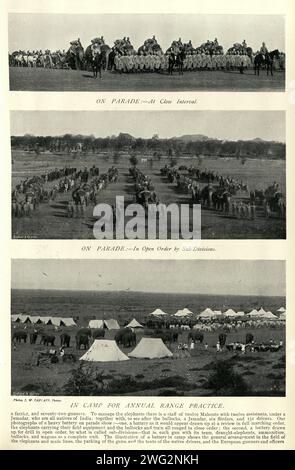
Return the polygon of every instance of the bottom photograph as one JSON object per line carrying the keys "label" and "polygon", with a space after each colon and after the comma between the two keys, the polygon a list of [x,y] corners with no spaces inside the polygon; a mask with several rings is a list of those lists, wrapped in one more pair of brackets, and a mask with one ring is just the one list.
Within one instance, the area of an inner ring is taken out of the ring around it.
{"label": "bottom photograph", "polygon": [[285,344],[286,298],[285,261],[274,260],[115,260],[13,259],[12,263],[11,300],[11,395],[67,396],[285,396]]}

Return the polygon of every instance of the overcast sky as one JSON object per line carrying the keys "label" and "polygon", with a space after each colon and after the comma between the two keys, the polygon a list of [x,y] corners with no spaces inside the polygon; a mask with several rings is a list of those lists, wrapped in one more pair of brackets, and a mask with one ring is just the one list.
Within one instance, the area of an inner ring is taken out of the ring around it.
{"label": "overcast sky", "polygon": [[283,261],[213,260],[168,261],[156,260],[51,260],[12,260],[12,288],[21,289],[40,289],[114,291],[126,290],[147,292],[170,293],[187,293],[225,295],[256,295],[285,296],[285,265]]}
{"label": "overcast sky", "polygon": [[142,15],[130,14],[120,15],[112,14],[92,15],[70,14],[9,14],[9,48],[10,52],[21,49],[68,49],[70,40],[80,38],[83,46],[86,47],[94,37],[103,35],[106,41],[111,47],[116,39],[128,36],[136,49],[143,44],[144,40],[155,35],[162,48],[166,50],[174,39],[181,38],[184,43],[191,39],[194,46],[199,46],[208,39],[213,41],[216,36],[226,50],[237,42],[241,43],[245,39],[248,45],[257,50],[264,41],[270,50],[274,49],[285,50],[284,29],[284,17],[276,15],[224,15],[150,14]]}
{"label": "overcast sky", "polygon": [[285,141],[285,113],[281,111],[155,111],[105,111],[101,112],[91,111],[11,111],[11,135],[22,135],[27,133],[35,135],[62,135],[66,133],[88,135],[92,134],[98,137],[117,135],[121,132],[129,133],[135,137],[149,138],[156,134],[161,138],[180,136],[184,134],[202,134],[215,138],[230,140],[245,140],[259,137],[268,140]]}

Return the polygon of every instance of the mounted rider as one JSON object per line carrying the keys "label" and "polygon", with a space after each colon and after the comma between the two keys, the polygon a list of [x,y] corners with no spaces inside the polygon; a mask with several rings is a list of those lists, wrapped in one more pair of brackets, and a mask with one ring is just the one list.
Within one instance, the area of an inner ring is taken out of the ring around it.
{"label": "mounted rider", "polygon": [[99,39],[98,37],[91,40],[91,44],[90,46],[93,57],[97,54],[100,54],[101,50],[101,45],[105,44],[104,43],[104,39],[102,35]]}
{"label": "mounted rider", "polygon": [[268,48],[266,46],[265,42],[262,42],[262,45],[260,49],[260,53],[262,54],[264,61],[266,57],[266,54],[268,54]]}

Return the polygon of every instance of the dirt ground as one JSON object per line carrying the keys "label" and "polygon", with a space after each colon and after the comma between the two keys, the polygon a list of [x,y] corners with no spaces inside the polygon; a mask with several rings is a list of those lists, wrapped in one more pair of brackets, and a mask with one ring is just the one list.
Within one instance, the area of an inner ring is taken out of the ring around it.
{"label": "dirt ground", "polygon": [[185,72],[183,76],[176,73],[171,77],[166,73],[122,74],[109,71],[103,72],[102,79],[94,79],[91,72],[85,71],[50,69],[36,68],[38,69],[10,67],[10,90],[17,91],[118,91],[232,91],[285,91],[285,73],[281,71],[275,71],[273,76],[267,76],[266,71],[262,71],[259,76],[255,76],[253,70],[246,71],[243,75],[238,71],[205,71]]}
{"label": "dirt ground", "polygon": [[[212,371],[210,364],[218,360],[234,359],[234,370],[240,374],[253,389],[252,393],[270,395],[276,390],[281,394],[285,394],[285,364],[284,351],[274,352],[247,352],[243,354],[225,350],[217,354],[215,346],[219,332],[211,333],[205,333],[204,343],[208,342],[208,350],[202,345],[198,343],[195,350],[191,352],[186,356],[178,351],[178,343],[173,343],[168,346],[174,354],[174,358],[154,359],[132,359],[123,362],[89,363],[95,370],[101,373],[106,381],[130,376],[137,381],[151,381],[158,379],[180,377],[184,379],[186,383],[193,384],[190,390],[180,392],[184,395],[192,396],[213,395],[211,391],[202,386]],[[71,363],[61,363],[36,366],[37,353],[48,349],[39,344],[33,345],[23,343],[16,345],[16,350],[12,349],[12,377],[11,388],[14,395],[32,394],[39,395],[63,395],[63,388],[70,376],[72,370],[78,368],[81,362]],[[251,330],[257,343],[272,340],[285,342],[285,328],[272,329],[266,328]],[[75,346],[76,328],[61,328],[59,332],[54,331],[54,326],[42,326],[44,331],[56,334],[56,346],[59,346],[59,334],[64,331],[71,335],[71,341],[70,348],[65,350],[76,355],[77,359],[84,354],[84,350],[78,351]],[[227,334],[227,343],[238,341],[245,341],[246,329]],[[158,395],[162,391],[153,389],[133,392],[126,395]],[[178,341],[182,343],[187,341],[187,332],[181,332]],[[116,331],[106,331],[105,339],[113,339]],[[121,350],[127,354],[133,349],[120,346]],[[140,331],[137,335],[137,344],[145,333]],[[176,386],[172,390],[172,394],[177,395],[179,391]],[[27,326],[29,330],[33,326]],[[38,337],[37,343],[41,342]]]}
{"label": "dirt ground", "polygon": [[[13,238],[62,239],[94,239],[93,226],[96,219],[93,215],[93,205],[89,205],[84,214],[69,218],[67,212],[67,205],[71,198],[71,192],[58,194],[56,200],[41,205],[32,213],[31,217],[13,218],[12,229]],[[257,216],[255,220],[233,218],[233,217],[214,210],[202,209],[202,239],[282,239],[286,237],[285,220],[279,218],[274,215],[269,218],[264,217],[261,209],[257,208]],[[210,157],[202,164],[204,168],[215,170],[226,176],[239,177],[249,186],[249,190],[256,188],[265,188],[276,180],[280,185],[285,192],[285,162],[281,160],[260,160],[250,159],[243,165],[235,159],[216,158]],[[79,168],[88,167],[96,164],[103,173],[114,163],[111,156],[107,157],[100,155],[83,155],[76,158],[72,155],[36,155],[18,151],[12,151],[12,187],[27,176],[40,175],[51,168],[69,165]],[[154,162],[152,167],[142,162],[140,157],[138,167],[147,175],[151,177],[160,202],[166,204],[175,203],[179,204],[190,203],[190,195],[177,191],[176,185],[168,183],[166,178],[161,176],[160,169],[167,161],[164,157],[159,161]],[[119,178],[117,183],[110,184],[101,194],[99,202],[115,205],[115,196],[124,196],[125,205],[134,202],[134,182],[128,173],[129,161],[127,156],[123,156],[116,164],[119,170]],[[179,165],[183,164],[187,165],[196,164],[195,160],[185,158],[179,160]],[[236,199],[248,198],[247,194],[241,194]],[[168,239],[170,234],[168,229]],[[147,219],[145,223],[147,228]]]}

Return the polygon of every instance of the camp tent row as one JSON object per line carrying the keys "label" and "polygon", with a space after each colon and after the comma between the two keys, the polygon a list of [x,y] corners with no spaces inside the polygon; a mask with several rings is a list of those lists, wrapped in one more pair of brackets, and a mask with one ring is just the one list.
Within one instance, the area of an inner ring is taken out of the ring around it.
{"label": "camp tent row", "polygon": [[270,311],[266,311],[262,308],[260,308],[260,310],[253,309],[250,313],[246,313],[243,311],[239,311],[235,312],[233,309],[229,309],[222,313],[222,311],[211,310],[210,308],[206,308],[206,309],[202,311],[198,317],[199,318],[215,318],[221,315],[224,317],[239,317],[244,316],[260,318],[271,319],[277,319],[278,317]]}
{"label": "camp tent row", "polygon": [[[230,308],[223,312],[220,310],[213,310],[208,307],[202,311],[198,316],[198,318],[202,318],[206,319],[211,318],[215,318],[220,316],[227,317],[240,317],[245,315],[252,317],[258,317],[268,319],[276,319],[279,318],[270,311],[266,311],[261,307],[259,311],[255,309],[248,313],[246,313],[243,311],[236,311]],[[181,318],[189,316],[193,314],[189,309],[185,308],[177,311],[173,316]],[[160,309],[157,309],[150,314],[150,315],[158,317],[169,315]],[[277,311],[284,313],[285,309],[282,307]]]}
{"label": "camp tent row", "polygon": [[[193,314],[192,313],[188,308],[187,308],[183,308],[185,309],[179,309],[174,315],[174,316],[179,317],[185,317]],[[150,315],[159,317],[168,315],[168,314],[160,309],[157,308],[157,309],[150,313]]]}
{"label": "camp tent row", "polygon": [[141,340],[132,352],[128,354],[128,356],[123,353],[118,346],[115,340],[95,340],[88,350],[80,359],[81,361],[100,362],[116,362],[129,360],[129,357],[145,359],[159,359],[173,356],[172,352],[166,347],[161,338],[142,338]]}
{"label": "camp tent row", "polygon": [[24,323],[41,324],[51,325],[58,326],[77,326],[73,318],[68,318],[53,316],[34,316],[22,314],[18,315],[16,315],[15,314],[11,316],[12,322]]}
{"label": "camp tent row", "polygon": [[88,327],[92,329],[105,329],[103,328],[110,330],[119,330],[120,328],[119,324],[118,324],[117,320],[113,319],[104,320],[98,319],[94,319],[89,321]]}

